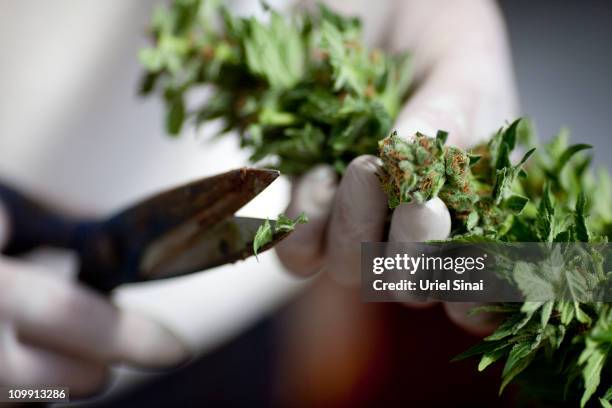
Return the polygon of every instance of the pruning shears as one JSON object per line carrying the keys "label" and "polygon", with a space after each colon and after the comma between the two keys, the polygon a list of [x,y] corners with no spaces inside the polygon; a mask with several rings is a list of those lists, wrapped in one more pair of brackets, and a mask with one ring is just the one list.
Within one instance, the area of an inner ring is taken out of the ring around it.
{"label": "pruning shears", "polygon": [[[8,242],[3,251],[6,255],[19,255],[38,247],[47,246],[75,250],[80,260],[79,280],[105,294],[121,284],[162,279],[194,273],[247,258],[254,254],[253,241],[257,231],[265,220],[234,216],[235,212],[253,199],[280,175],[279,171],[250,168],[241,168],[186,184],[150,197],[106,219],[78,219],[50,210],[48,206],[19,192],[6,184],[0,183],[0,201],[8,212],[10,231]],[[269,249],[288,235],[286,230],[274,234],[272,241],[258,251]]]}

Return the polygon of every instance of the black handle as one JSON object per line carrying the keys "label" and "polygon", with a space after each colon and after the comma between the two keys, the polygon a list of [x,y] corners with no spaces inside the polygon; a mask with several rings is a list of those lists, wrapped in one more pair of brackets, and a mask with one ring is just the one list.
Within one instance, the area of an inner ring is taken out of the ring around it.
{"label": "black handle", "polygon": [[0,249],[0,253],[13,256],[22,254],[41,246],[70,249],[76,251],[79,257],[80,265],[78,278],[82,283],[106,295],[116,287],[124,283],[138,281],[138,271],[142,248],[142,244],[128,233],[131,224],[125,225],[122,218],[114,217],[108,220],[89,220],[72,218],[52,210],[42,204],[0,181],[0,203],[6,208],[9,221],[9,235],[7,245]]}
{"label": "black handle", "polygon": [[70,249],[79,250],[85,234],[91,229],[92,222],[77,220],[57,213],[47,208],[35,200],[27,197],[13,188],[4,183],[0,182],[0,201],[7,211],[9,220],[9,235],[7,244],[2,252],[8,255],[16,255],[24,253],[40,246],[47,246]]}
{"label": "black handle", "polygon": [[7,245],[0,251],[7,255],[19,255],[41,246],[69,249],[77,252],[81,263],[79,274],[79,281],[103,293],[107,293],[123,281],[117,275],[118,268],[118,262],[107,234],[102,233],[103,222],[87,220],[78,220],[51,210],[34,199],[30,198],[4,183],[0,182],[0,203],[6,208],[10,227]]}

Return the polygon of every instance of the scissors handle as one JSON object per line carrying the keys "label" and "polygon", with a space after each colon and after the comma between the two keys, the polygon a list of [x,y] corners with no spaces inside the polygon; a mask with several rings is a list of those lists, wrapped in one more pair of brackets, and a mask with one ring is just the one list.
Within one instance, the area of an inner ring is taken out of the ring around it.
{"label": "scissors handle", "polygon": [[102,222],[94,220],[77,219],[64,215],[52,210],[3,183],[0,181],[0,202],[6,210],[10,224],[8,241],[4,248],[0,248],[0,252],[13,256],[23,254],[38,247],[44,246],[74,250],[78,254],[81,264],[79,274],[79,281],[103,293],[108,293],[118,284],[113,259],[108,257],[103,244],[105,236],[100,233]]}
{"label": "scissors handle", "polygon": [[[82,261],[91,236],[97,231],[100,223],[96,221],[75,219],[51,210],[33,199],[26,196],[4,183],[0,182],[0,202],[7,212],[9,224],[9,233],[8,240],[4,248],[0,248],[0,252],[9,255],[19,255],[39,247],[45,246],[75,250],[79,255]],[[80,278],[82,282],[85,276],[81,271]]]}
{"label": "scissors handle", "polygon": [[122,283],[134,281],[139,259],[139,253],[129,246],[134,243],[137,250],[139,244],[115,239],[116,235],[125,236],[121,217],[116,217],[109,220],[97,220],[79,219],[54,211],[37,200],[0,181],[0,203],[7,213],[9,225],[8,239],[4,247],[0,249],[0,254],[19,256],[39,247],[49,247],[73,250],[77,253],[80,264],[78,275],[79,281],[102,294],[107,294]]}

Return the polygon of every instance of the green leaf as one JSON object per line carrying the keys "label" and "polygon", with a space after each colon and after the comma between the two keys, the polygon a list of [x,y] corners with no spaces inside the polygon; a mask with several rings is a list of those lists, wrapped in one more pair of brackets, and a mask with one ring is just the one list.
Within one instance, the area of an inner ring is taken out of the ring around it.
{"label": "green leaf", "polygon": [[546,184],[543,191],[542,195],[541,208],[542,213],[552,215],[554,215],[555,212],[552,199],[550,184]]}
{"label": "green leaf", "polygon": [[448,132],[440,130],[439,129],[436,135],[436,140],[440,142],[441,145],[444,145],[446,142],[448,138]]}
{"label": "green leaf", "polygon": [[532,344],[528,342],[522,342],[524,343],[519,343],[513,346],[510,352],[502,373],[502,383],[500,387],[499,394],[501,395],[506,386],[532,362],[535,357],[536,352],[533,349]]}
{"label": "green leaf", "polygon": [[560,317],[561,323],[567,326],[571,323],[575,316],[575,310],[573,302],[564,301],[558,302],[557,306]]}
{"label": "green leaf", "polygon": [[592,146],[587,144],[574,144],[576,145],[569,146],[561,155],[558,160],[556,165],[555,170],[557,174],[565,167],[571,158],[577,153],[584,150],[593,148]]}
{"label": "green leaf", "polygon": [[506,199],[504,203],[505,207],[517,214],[521,212],[529,201],[529,199],[525,197],[515,194],[513,194]]}
{"label": "green leaf", "polygon": [[498,171],[503,169],[510,168],[511,164],[510,157],[511,149],[508,144],[503,141],[503,139],[499,146],[497,154],[497,159],[495,167]]}
{"label": "green leaf", "polygon": [[468,218],[466,224],[466,228],[470,231],[474,229],[477,225],[479,220],[479,216],[477,212],[476,211],[472,211],[468,216]]}
{"label": "green leaf", "polygon": [[140,63],[148,70],[154,72],[159,71],[162,67],[163,61],[160,52],[156,49],[146,48],[139,51],[139,55],[138,55]]}
{"label": "green leaf", "polygon": [[469,166],[471,167],[473,166],[481,160],[482,157],[483,156],[470,154],[469,157]]}
{"label": "green leaf", "polygon": [[302,212],[298,217],[292,219],[280,213],[277,220],[272,227],[272,225],[268,219],[260,226],[256,232],[253,242],[253,251],[256,256],[261,248],[272,242],[277,234],[284,234],[294,230],[297,225],[307,223],[309,218]]}
{"label": "green leaf", "polygon": [[501,340],[513,335],[518,327],[522,324],[524,317],[520,314],[514,314],[509,317],[496,329],[494,333],[485,338],[486,341],[492,341]]}
{"label": "green leaf", "polygon": [[536,313],[544,304],[544,302],[538,301],[527,301],[522,304],[521,309],[522,314],[523,312],[523,318],[520,322],[516,324],[513,330],[513,334],[517,334],[523,329],[531,322],[533,317]]}
{"label": "green leaf", "polygon": [[506,346],[503,342],[497,341],[485,341],[475,345],[466,351],[458,355],[451,360],[454,362],[464,360],[471,357],[481,355],[498,349],[499,347]]}
{"label": "green leaf", "polygon": [[143,76],[140,83],[138,92],[140,96],[145,96],[151,93],[155,88],[157,81],[159,77],[159,73],[148,73]]}
{"label": "green leaf", "polygon": [[535,303],[554,299],[555,295],[554,289],[550,281],[539,274],[537,267],[535,264],[523,262],[517,262],[514,268],[513,275],[514,281],[525,297],[526,299]]}
{"label": "green leaf", "polygon": [[[580,305],[581,304],[578,300],[572,303],[574,306],[576,319],[581,323],[589,325],[592,323],[592,319],[583,311]],[[583,294],[578,295],[583,299],[587,297]],[[574,275],[578,276],[577,272],[570,275]]]}
{"label": "green leaf", "polygon": [[586,198],[584,192],[580,192],[576,205],[575,214],[575,230],[577,239],[581,242],[589,242],[589,234],[586,222],[585,207],[586,209]]}
{"label": "green leaf", "polygon": [[166,128],[168,133],[172,135],[178,135],[182,128],[185,118],[185,108],[182,96],[178,95],[169,100],[169,109],[167,114],[166,123]]}
{"label": "green leaf", "polygon": [[515,148],[519,126],[523,120],[521,117],[510,124],[503,134],[503,140],[507,145],[510,152]]}
{"label": "green leaf", "polygon": [[364,96],[368,85],[363,71],[363,67],[358,65],[356,62],[361,59],[357,52],[346,47],[347,38],[338,27],[327,21],[323,21],[321,35],[321,49],[329,53],[329,59],[334,71],[335,80],[334,89],[339,90],[345,88],[360,96]]}
{"label": "green leaf", "polygon": [[599,399],[600,403],[603,408],[612,408],[612,386],[610,386],[604,396]]}
{"label": "green leaf", "polygon": [[554,305],[554,301],[547,301],[542,308],[541,315],[541,325],[543,329],[546,328],[547,325],[550,320]]}
{"label": "green leaf", "polygon": [[273,232],[272,227],[270,222],[267,218],[262,225],[257,229],[253,242],[253,251],[256,257],[258,255],[258,251],[273,240]]}
{"label": "green leaf", "polygon": [[294,220],[282,214],[279,214],[278,218],[275,224],[275,232],[288,232],[294,230],[298,224],[304,224],[308,222],[308,218],[303,212]]}
{"label": "green leaf", "polygon": [[580,356],[579,360],[579,364],[583,364],[586,363],[583,369],[582,374],[585,389],[581,399],[581,407],[584,407],[588,401],[596,391],[600,383],[601,377],[601,372],[604,366],[608,354],[592,344],[590,347],[587,341],[587,347]]}
{"label": "green leaf", "polygon": [[535,151],[536,149],[537,148],[533,148],[531,149],[525,153],[525,154],[519,162],[516,167],[519,167],[526,163],[527,161]]}
{"label": "green leaf", "polygon": [[508,189],[511,181],[511,177],[508,170],[508,167],[505,167],[496,171],[496,178],[493,190],[493,195],[495,205],[499,205],[503,197],[503,194],[507,188]]}
{"label": "green leaf", "polygon": [[244,39],[244,47],[246,55],[246,63],[252,72],[265,78],[272,89],[287,89],[292,87],[302,80],[305,72],[305,45],[298,30],[290,23],[284,20],[278,13],[271,11],[270,24],[263,24],[254,18],[245,20],[248,27],[249,36]]}
{"label": "green leaf", "polygon": [[483,371],[490,365],[497,361],[508,353],[507,349],[510,345],[506,343],[499,346],[497,349],[484,353],[479,363],[478,367],[478,371]]}
{"label": "green leaf", "polygon": [[473,308],[468,312],[468,316],[474,316],[481,313],[512,313],[517,312],[517,308],[514,306],[497,304],[493,305],[488,305],[480,306]]}
{"label": "green leaf", "polygon": [[552,198],[550,188],[550,184],[546,184],[543,189],[542,195],[538,211],[538,217],[536,220],[536,227],[541,241],[546,242],[552,241],[554,236],[556,220],[555,219],[555,210],[552,202]]}

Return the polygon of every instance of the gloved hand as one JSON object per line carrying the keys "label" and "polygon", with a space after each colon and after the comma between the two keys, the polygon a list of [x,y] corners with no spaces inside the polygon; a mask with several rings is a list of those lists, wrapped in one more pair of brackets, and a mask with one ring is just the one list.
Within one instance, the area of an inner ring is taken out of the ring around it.
{"label": "gloved hand", "polygon": [[[72,397],[87,396],[101,390],[109,379],[109,369],[112,364],[121,363],[147,368],[160,368],[174,366],[183,362],[189,357],[189,352],[180,340],[165,328],[137,313],[118,309],[104,297],[74,282],[65,280],[33,264],[0,255],[0,385],[7,386],[30,385],[53,385],[70,387]],[[11,226],[5,211],[0,202],[0,249],[6,241]]]}
{"label": "gloved hand", "polygon": [[[393,20],[388,23],[392,28],[388,34],[392,50],[409,48],[413,53],[418,87],[401,113],[394,129],[402,136],[409,137],[417,131],[433,136],[439,128],[449,132],[448,144],[467,147],[486,137],[506,120],[514,118],[516,101],[509,51],[503,22],[494,2],[485,0],[444,1],[436,0],[410,0],[394,3]],[[386,197],[376,176],[378,164],[374,156],[361,156],[352,161],[339,183],[331,167],[322,166],[315,168],[295,183],[287,214],[292,217],[303,211],[309,216],[310,222],[298,229],[277,247],[277,252],[284,265],[296,274],[307,276],[323,269],[342,284],[353,284],[359,281],[360,267],[360,243],[367,241],[421,241],[446,238],[450,231],[450,215],[443,202],[436,198],[422,205],[404,204],[394,210],[388,238],[383,236],[387,206]],[[466,317],[470,304],[446,303],[445,307],[451,320],[472,332],[485,332],[491,329],[488,315]],[[428,305],[413,303],[414,308]]]}

